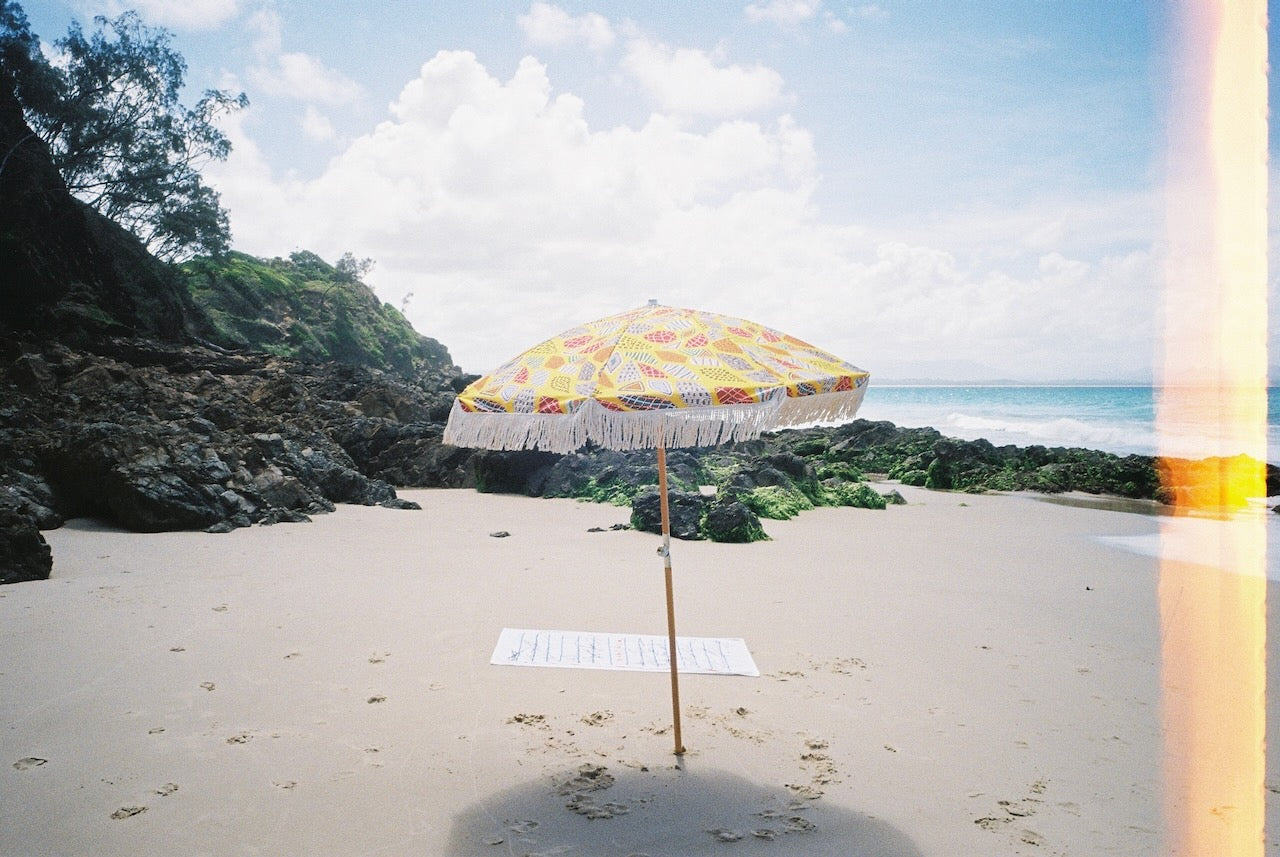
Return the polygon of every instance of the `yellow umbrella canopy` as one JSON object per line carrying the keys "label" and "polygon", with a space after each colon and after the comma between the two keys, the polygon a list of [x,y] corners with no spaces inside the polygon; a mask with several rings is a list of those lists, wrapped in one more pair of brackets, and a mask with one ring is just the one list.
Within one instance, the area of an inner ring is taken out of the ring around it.
{"label": "yellow umbrella canopy", "polygon": [[755,322],[691,309],[674,308],[652,304],[581,325],[532,347],[467,387],[456,399],[442,439],[452,445],[498,449],[538,449],[568,453],[590,442],[612,449],[701,446],[753,438],[770,429],[821,421],[851,419],[863,399],[868,373],[808,343]]}
{"label": "yellow umbrella canopy", "polygon": [[535,449],[566,453],[592,442],[610,449],[656,448],[662,529],[675,754],[684,754],[681,731],[665,448],[703,446],[758,437],[765,430],[814,422],[852,419],[865,393],[868,373],[808,343],[752,321],[694,310],[666,307],[652,301],[646,306],[575,327],[526,351],[469,385],[455,400],[442,438],[446,444],[502,450]]}

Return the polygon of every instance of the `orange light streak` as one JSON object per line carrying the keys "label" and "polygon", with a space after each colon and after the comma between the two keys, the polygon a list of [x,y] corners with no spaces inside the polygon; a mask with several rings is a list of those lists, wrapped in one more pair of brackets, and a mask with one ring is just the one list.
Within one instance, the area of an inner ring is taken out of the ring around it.
{"label": "orange light streak", "polygon": [[[1191,460],[1163,459],[1161,481],[1175,504],[1175,517],[1163,525],[1159,588],[1162,641],[1162,704],[1166,853],[1194,857],[1261,857],[1264,848],[1266,533],[1258,498],[1265,496],[1266,424],[1267,44],[1265,0],[1178,0],[1171,86],[1164,361],[1157,424],[1163,456],[1187,456],[1188,437],[1200,439]],[[1177,516],[1208,516],[1219,522],[1211,528],[1178,526]],[[1215,559],[1197,564],[1172,558],[1192,555]]]}

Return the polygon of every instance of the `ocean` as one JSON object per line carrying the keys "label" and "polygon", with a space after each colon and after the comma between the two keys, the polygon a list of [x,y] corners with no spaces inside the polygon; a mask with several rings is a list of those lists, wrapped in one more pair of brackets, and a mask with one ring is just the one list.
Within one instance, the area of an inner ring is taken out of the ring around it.
{"label": "ocean", "polygon": [[[971,385],[967,386],[877,385],[873,378],[857,416],[861,418],[888,421],[903,427],[931,427],[948,436],[970,439],[984,438],[996,445],[1079,447],[1121,454],[1157,454],[1156,410],[1159,391],[1148,386],[1019,386]],[[1165,521],[1163,527],[1174,527],[1197,534],[1188,542],[1203,554],[1179,557],[1214,565],[1222,534],[1213,527],[1242,526],[1240,521],[1219,522],[1186,518]],[[1147,536],[1110,537],[1100,535],[1098,539],[1138,553],[1159,556],[1171,550],[1172,542],[1155,533]],[[1270,388],[1267,401],[1267,461],[1280,464],[1280,388]],[[1191,427],[1173,425],[1168,427],[1175,438],[1164,447],[1170,452],[1196,457],[1206,446]],[[1253,512],[1264,513],[1267,544],[1280,544],[1280,514],[1269,513],[1260,498]],[[1267,550],[1265,573],[1270,580],[1280,581],[1280,551]]]}
{"label": "ocean", "polygon": [[[915,385],[877,385],[873,377],[858,415],[861,419],[886,420],[902,427],[932,427],[945,435],[970,440],[984,438],[997,446],[1012,444],[1017,446],[1078,447],[1115,453],[1153,455],[1157,452],[1156,412],[1158,391],[1150,386]],[[1267,424],[1269,462],[1280,463],[1280,390],[1269,389]],[[1194,457],[1204,446],[1190,428],[1174,425],[1172,443],[1165,450]]]}

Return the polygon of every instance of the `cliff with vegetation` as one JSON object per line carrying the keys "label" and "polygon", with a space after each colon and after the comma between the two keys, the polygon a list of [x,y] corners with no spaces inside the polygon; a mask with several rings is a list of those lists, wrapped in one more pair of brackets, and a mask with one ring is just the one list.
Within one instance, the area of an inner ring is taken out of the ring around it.
{"label": "cliff with vegetation", "polygon": [[308,251],[292,253],[288,258],[259,259],[239,252],[193,260],[181,266],[179,277],[188,295],[203,313],[198,326],[206,339],[224,348],[262,352],[287,359],[311,362],[334,361],[356,366],[391,371],[407,377],[438,376],[441,369],[454,370],[447,349],[437,341],[418,333],[397,309],[380,301],[371,289],[355,277]]}
{"label": "cliff with vegetation", "polygon": [[[92,515],[134,530],[219,529],[303,519],[343,502],[410,507],[397,497],[393,484],[429,484],[437,472],[461,484],[439,454],[439,426],[449,409],[458,373],[444,345],[415,332],[398,311],[379,302],[368,287],[308,252],[283,260],[261,260],[235,253],[177,264],[157,260],[137,238],[70,195],[43,142],[27,124],[12,89],[0,85],[0,258],[8,275],[0,281],[0,582],[48,577],[52,560],[38,530],[59,526],[69,516]],[[395,464],[396,450],[412,455],[416,470]]]}

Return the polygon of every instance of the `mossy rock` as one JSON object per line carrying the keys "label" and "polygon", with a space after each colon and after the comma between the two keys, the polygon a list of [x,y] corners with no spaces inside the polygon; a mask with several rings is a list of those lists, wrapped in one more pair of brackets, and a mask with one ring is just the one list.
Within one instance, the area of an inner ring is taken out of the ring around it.
{"label": "mossy rock", "polygon": [[775,520],[787,520],[796,516],[801,512],[814,508],[813,502],[796,488],[780,486],[760,486],[741,495],[742,502],[760,517]]}
{"label": "mossy rock", "polygon": [[702,523],[702,532],[710,541],[732,543],[746,543],[770,539],[762,528],[759,516],[744,503],[732,496],[719,497],[710,504]]}
{"label": "mossy rock", "polygon": [[928,476],[924,470],[914,469],[903,472],[898,478],[900,482],[905,485],[916,487],[921,487],[925,486]]}
{"label": "mossy rock", "polygon": [[954,484],[951,467],[943,460],[935,458],[926,469],[926,478],[924,484],[926,488],[937,490],[947,490],[952,488]]}
{"label": "mossy rock", "polygon": [[820,488],[820,495],[821,502],[817,505],[877,509],[885,509],[887,505],[886,499],[868,485],[864,483],[851,484],[847,483],[824,483]]}
{"label": "mossy rock", "polygon": [[864,472],[856,465],[843,461],[822,461],[816,465],[816,475],[819,480],[837,479],[841,481],[854,483],[862,481],[865,477]]}

